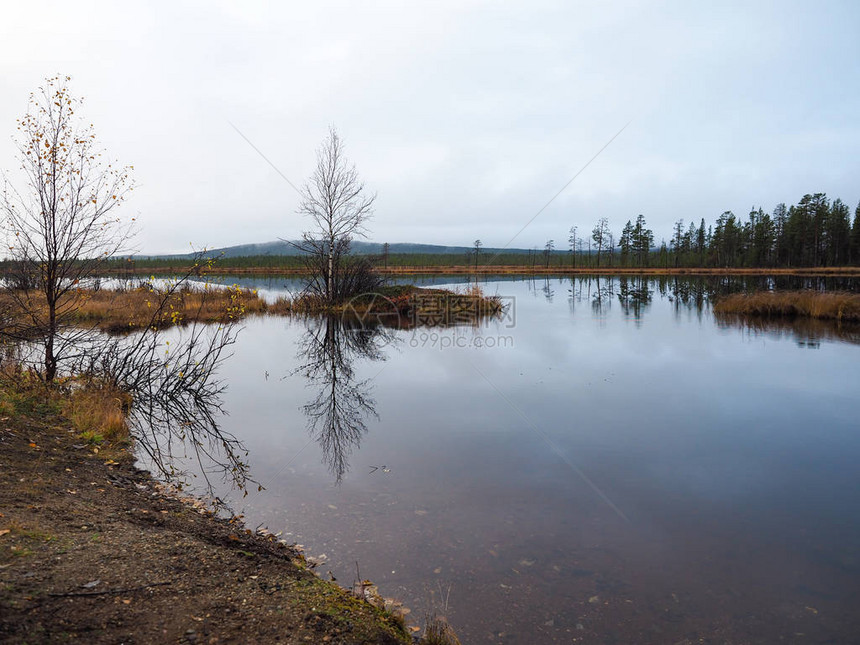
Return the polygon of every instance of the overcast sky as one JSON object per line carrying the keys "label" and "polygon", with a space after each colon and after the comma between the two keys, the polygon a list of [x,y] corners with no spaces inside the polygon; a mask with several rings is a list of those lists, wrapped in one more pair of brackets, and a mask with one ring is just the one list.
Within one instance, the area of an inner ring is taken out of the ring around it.
{"label": "overcast sky", "polygon": [[[26,111],[28,96],[47,75],[72,75],[71,90],[86,100],[81,114],[95,125],[101,144],[114,159],[133,165],[138,186],[122,210],[142,223],[137,245],[142,252],[169,252],[295,237],[308,225],[296,214],[296,191],[231,127],[232,122],[293,184],[300,185],[311,172],[317,147],[334,124],[367,186],[378,193],[370,240],[468,245],[478,237],[488,246],[542,247],[548,238],[564,247],[571,224],[590,230],[597,218],[606,215],[616,236],[626,220],[643,213],[660,241],[678,218],[713,221],[724,209],[745,217],[751,207],[796,202],[804,193],[821,191],[857,206],[860,189],[860,2],[825,2],[495,2],[435,0],[431,2],[324,2],[4,3],[0,37],[0,168],[14,168],[14,121]],[[625,130],[520,234],[522,227],[628,122]]]}

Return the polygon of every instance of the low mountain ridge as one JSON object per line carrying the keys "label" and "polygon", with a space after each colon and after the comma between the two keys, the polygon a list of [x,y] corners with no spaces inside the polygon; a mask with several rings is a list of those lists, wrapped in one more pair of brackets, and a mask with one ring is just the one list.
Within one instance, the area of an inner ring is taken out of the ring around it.
{"label": "low mountain ridge", "polygon": [[[206,250],[207,257],[216,257],[227,258],[257,256],[293,256],[303,254],[288,241],[278,240],[268,242],[237,245]],[[447,255],[464,254],[473,252],[474,247],[458,246],[449,246],[414,243],[389,243],[389,254],[436,254]],[[383,251],[383,243],[360,241],[352,241],[352,252],[359,255],[380,255]],[[527,254],[532,252],[528,249],[514,248],[502,249],[481,247],[481,254],[493,254],[502,251],[507,254]],[[192,258],[192,253],[183,254],[139,255],[136,258]]]}

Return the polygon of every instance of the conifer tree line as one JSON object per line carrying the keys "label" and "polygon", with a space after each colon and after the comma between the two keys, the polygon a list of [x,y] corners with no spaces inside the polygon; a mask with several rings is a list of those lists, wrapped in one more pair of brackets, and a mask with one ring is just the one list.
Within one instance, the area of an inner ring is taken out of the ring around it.
{"label": "conifer tree line", "polygon": [[589,235],[578,235],[578,226],[571,227],[569,241],[570,263],[574,266],[671,267],[812,267],[860,265],[860,203],[851,215],[848,205],[838,198],[831,202],[824,193],[807,194],[795,205],[788,207],[781,202],[769,214],[761,208],[751,210],[746,219],[740,218],[730,211],[724,212],[712,223],[679,220],[674,224],[671,239],[656,246],[653,231],[648,228],[644,214],[626,222],[616,244],[606,218],[600,217]]}

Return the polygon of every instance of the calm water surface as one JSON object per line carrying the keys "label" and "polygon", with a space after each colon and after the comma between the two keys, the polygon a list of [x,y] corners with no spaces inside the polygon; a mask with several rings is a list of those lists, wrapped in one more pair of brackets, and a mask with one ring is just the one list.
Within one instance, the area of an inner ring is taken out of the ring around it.
{"label": "calm water surface", "polygon": [[[403,600],[419,618],[431,610],[448,617],[464,643],[860,643],[860,349],[856,332],[823,325],[756,329],[713,319],[700,282],[602,279],[488,280],[483,288],[511,299],[505,319],[471,327],[373,332],[346,328],[334,321],[271,318],[249,320],[222,374],[228,383],[223,427],[244,441],[254,476],[266,490],[230,498],[251,527],[262,523],[325,562],[318,569],[349,587],[358,574],[377,583],[383,594]],[[275,280],[250,280],[271,296],[297,285]]]}

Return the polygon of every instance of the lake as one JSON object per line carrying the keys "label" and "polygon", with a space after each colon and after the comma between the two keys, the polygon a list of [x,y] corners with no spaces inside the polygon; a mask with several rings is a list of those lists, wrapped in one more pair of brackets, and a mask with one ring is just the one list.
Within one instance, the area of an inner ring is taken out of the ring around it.
{"label": "lake", "polygon": [[[482,278],[484,293],[501,295],[510,306],[502,319],[448,328],[361,329],[335,321],[273,318],[249,319],[221,373],[228,386],[222,427],[245,443],[252,474],[266,489],[243,498],[224,485],[218,491],[251,527],[263,524],[323,563],[316,569],[347,587],[361,576],[412,609],[416,624],[430,611],[446,616],[464,643],[846,643],[860,640],[860,335],[853,329],[821,324],[747,325],[713,318],[708,302],[709,293],[742,288],[746,279],[606,278],[493,279]],[[270,297],[298,287],[290,280],[243,278]],[[811,286],[857,289],[859,282],[820,280]],[[451,285],[449,276],[431,282]]]}

